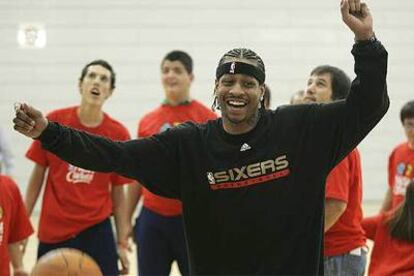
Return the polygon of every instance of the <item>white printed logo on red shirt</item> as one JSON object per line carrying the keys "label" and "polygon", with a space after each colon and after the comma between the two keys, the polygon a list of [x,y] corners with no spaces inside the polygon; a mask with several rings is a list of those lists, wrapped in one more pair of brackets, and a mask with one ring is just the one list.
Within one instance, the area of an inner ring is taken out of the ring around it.
{"label": "white printed logo on red shirt", "polygon": [[401,195],[405,196],[406,192],[406,189],[408,185],[411,181],[412,179],[405,176],[397,175],[395,177],[395,183],[393,189],[393,194],[396,195]]}
{"label": "white printed logo on red shirt", "polygon": [[393,194],[396,195],[400,195],[405,196],[406,192],[407,185],[413,180],[412,176],[413,178],[412,172],[413,174],[413,168],[411,164],[407,164],[403,162],[402,162],[397,165],[397,172],[395,176],[394,181]]}
{"label": "white printed logo on red shirt", "polygon": [[66,181],[74,184],[81,183],[89,184],[92,182],[94,175],[95,172],[77,167],[70,164],[69,165],[68,172],[66,176]]}

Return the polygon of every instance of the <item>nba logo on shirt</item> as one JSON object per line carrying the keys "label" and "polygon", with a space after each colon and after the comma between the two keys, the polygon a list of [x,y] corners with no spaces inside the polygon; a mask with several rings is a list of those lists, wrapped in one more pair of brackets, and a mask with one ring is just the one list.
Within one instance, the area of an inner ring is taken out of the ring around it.
{"label": "nba logo on shirt", "polygon": [[229,72],[230,74],[234,74],[235,72],[235,62],[232,62],[230,68]]}
{"label": "nba logo on shirt", "polygon": [[215,184],[216,182],[214,176],[212,172],[207,172],[207,178],[209,182],[209,184]]}

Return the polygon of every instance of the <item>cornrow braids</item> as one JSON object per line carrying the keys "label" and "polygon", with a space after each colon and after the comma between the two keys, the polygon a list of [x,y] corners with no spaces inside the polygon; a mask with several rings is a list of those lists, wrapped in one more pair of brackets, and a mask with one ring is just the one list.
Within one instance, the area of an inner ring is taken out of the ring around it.
{"label": "cornrow braids", "polygon": [[260,56],[253,51],[249,49],[245,48],[234,48],[223,55],[219,62],[219,66],[225,63],[230,59],[234,58],[243,59],[251,61],[264,73],[265,73],[265,66],[263,61]]}

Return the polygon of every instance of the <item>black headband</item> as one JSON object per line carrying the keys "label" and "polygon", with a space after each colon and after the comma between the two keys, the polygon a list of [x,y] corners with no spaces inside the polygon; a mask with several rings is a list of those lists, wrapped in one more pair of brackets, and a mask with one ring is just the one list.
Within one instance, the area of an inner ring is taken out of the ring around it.
{"label": "black headband", "polygon": [[219,65],[216,70],[216,79],[219,80],[219,78],[225,74],[242,74],[250,76],[255,78],[258,80],[259,84],[263,84],[265,81],[265,73],[256,67],[250,64],[246,63],[233,61],[234,62],[230,62]]}

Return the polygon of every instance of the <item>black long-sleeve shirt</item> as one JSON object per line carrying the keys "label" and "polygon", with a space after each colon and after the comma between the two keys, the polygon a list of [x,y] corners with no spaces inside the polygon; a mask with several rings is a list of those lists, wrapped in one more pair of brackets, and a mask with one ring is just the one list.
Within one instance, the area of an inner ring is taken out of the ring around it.
{"label": "black long-sleeve shirt", "polygon": [[184,220],[192,274],[245,274],[310,275],[323,274],[323,212],[325,179],[330,170],[359,143],[384,115],[389,105],[386,87],[387,53],[379,41],[354,45],[352,52],[355,58],[355,72],[357,76],[353,83],[347,100],[326,104],[283,106],[273,111],[263,111],[256,127],[246,134],[232,135],[225,132],[220,119],[201,125],[187,123],[152,137],[126,142],[115,142],[64,127],[51,122],[40,138],[44,147],[68,162],[87,169],[106,172],[113,171],[138,180],[150,190],[156,194],[180,199],[183,203]]}

